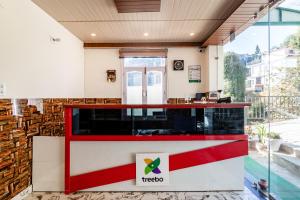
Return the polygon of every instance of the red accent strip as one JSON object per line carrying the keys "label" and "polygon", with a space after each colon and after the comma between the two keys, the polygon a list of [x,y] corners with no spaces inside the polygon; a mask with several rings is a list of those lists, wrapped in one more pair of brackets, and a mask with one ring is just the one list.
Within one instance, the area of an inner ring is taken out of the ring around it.
{"label": "red accent strip", "polygon": [[92,172],[70,177],[71,181],[71,192],[74,192],[80,190],[98,186],[105,185],[118,182],[134,179],[135,179],[136,175],[136,167],[135,163],[131,163],[133,164],[129,164],[110,168],[102,170]]}
{"label": "red accent strip", "polygon": [[[187,152],[171,155],[169,158],[169,167],[171,171],[214,162],[232,158],[243,156],[248,154],[248,141],[236,141],[232,142],[207,148]],[[128,180],[135,179],[136,173],[135,163],[119,166],[111,168],[73,176],[70,177],[71,185],[70,192],[72,192],[98,186],[114,183]]]}
{"label": "red accent strip", "polygon": [[151,136],[129,136],[115,135],[117,136],[109,135],[72,135],[70,138],[71,141],[183,141],[204,140],[246,140],[248,139],[248,135],[241,134],[239,135],[235,135],[230,134],[226,135],[169,135],[161,136],[163,135],[157,136],[159,135]]}
{"label": "red accent strip", "polygon": [[228,159],[241,156],[248,155],[248,141],[236,141],[224,144],[210,147],[202,149],[186,152],[173,155],[170,156],[169,165],[170,171],[186,168],[205,164],[214,162]]}
{"label": "red accent strip", "polygon": [[117,109],[124,108],[122,109],[131,108],[243,108],[246,106],[251,106],[251,104],[249,103],[206,103],[204,104],[138,104],[134,105],[130,104],[67,104],[63,105],[66,107],[73,108],[82,108],[101,109]]}
{"label": "red accent strip", "polygon": [[65,108],[65,146],[65,193],[68,194],[70,193],[70,138],[72,134],[72,108]]}

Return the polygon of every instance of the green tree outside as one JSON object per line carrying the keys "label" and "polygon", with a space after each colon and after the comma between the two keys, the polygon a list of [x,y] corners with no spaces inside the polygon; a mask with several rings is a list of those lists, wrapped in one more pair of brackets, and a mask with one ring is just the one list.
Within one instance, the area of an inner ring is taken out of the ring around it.
{"label": "green tree outside", "polygon": [[[277,95],[288,96],[299,96],[300,94],[300,56],[298,56],[297,59],[297,66],[293,68],[288,68],[282,67],[280,70],[281,73],[285,74],[285,75],[276,88],[275,86],[272,92]],[[296,50],[300,50],[300,28],[296,33],[287,37],[282,46],[290,48]]]}
{"label": "green tree outside", "polygon": [[243,102],[245,97],[245,90],[246,70],[246,66],[244,62],[242,62],[239,55],[233,52],[229,52],[225,54],[224,61],[224,77],[226,84],[224,94],[232,97],[234,101]]}
{"label": "green tree outside", "polygon": [[289,47],[293,49],[297,49],[300,50],[300,28],[295,34],[291,35],[290,36],[286,38],[285,42],[283,44],[284,46]]}

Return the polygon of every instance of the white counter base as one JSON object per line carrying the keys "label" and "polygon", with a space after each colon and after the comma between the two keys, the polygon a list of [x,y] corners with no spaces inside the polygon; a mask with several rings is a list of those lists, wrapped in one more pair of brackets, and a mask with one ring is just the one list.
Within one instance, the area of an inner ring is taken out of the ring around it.
{"label": "white counter base", "polygon": [[[152,153],[163,152],[171,154],[179,153],[208,147],[231,142],[230,140],[224,141],[209,140],[207,141],[115,141],[71,142],[71,169],[70,167],[71,176],[131,163],[135,162],[135,153]],[[244,167],[243,156],[183,169],[170,172],[170,186],[165,186],[139,187],[135,185],[135,180],[132,180],[91,188],[85,191],[207,191],[244,190]],[[33,141],[33,191],[64,191],[64,137],[58,137],[36,136]]]}

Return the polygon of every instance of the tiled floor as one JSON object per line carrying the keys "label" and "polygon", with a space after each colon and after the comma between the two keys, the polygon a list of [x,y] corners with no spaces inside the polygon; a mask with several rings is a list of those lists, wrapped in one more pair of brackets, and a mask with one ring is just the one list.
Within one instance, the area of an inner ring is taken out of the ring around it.
{"label": "tiled floor", "polygon": [[254,196],[246,187],[245,190],[241,192],[80,192],[69,195],[65,195],[62,193],[38,192],[35,192],[29,195],[25,200],[85,200],[257,200],[256,196]]}

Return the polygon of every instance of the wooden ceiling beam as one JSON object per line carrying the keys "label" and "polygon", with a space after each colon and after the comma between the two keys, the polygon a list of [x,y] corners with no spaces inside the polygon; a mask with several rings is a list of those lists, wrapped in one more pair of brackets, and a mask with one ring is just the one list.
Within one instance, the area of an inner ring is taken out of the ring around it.
{"label": "wooden ceiling beam", "polygon": [[144,48],[163,47],[199,47],[203,44],[199,42],[148,42],[146,43],[84,43],[84,48],[125,48]]}
{"label": "wooden ceiling beam", "polygon": [[230,41],[230,36],[233,32],[236,36],[242,32],[257,21],[267,13],[268,6],[272,7],[278,5],[283,0],[275,0],[271,3],[267,0],[245,0],[224,22],[204,41],[202,46],[205,47],[209,45],[223,45],[229,41]]}

